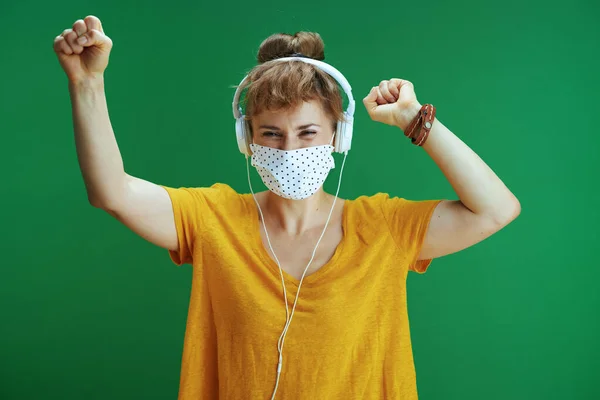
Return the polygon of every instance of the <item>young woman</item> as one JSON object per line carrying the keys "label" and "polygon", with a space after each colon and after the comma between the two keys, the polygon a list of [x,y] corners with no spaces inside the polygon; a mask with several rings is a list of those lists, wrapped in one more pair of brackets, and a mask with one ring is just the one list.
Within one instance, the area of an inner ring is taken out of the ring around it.
{"label": "young woman", "polygon": [[88,16],[54,39],[54,49],[69,80],[77,152],[90,203],[105,210],[148,241],[167,249],[176,264],[191,263],[194,271],[181,374],[179,399],[417,399],[417,391],[407,312],[406,279],[409,270],[424,274],[432,259],[465,249],[492,235],[515,219],[520,212],[520,203],[491,169],[464,143],[435,118],[435,107],[418,103],[412,83],[398,78],[380,81],[362,100],[372,120],[396,126],[435,161],[461,200],[411,201],[381,193],[346,201],[323,191],[322,183],[333,165],[332,151],[347,153],[351,137],[352,110],[343,110],[339,85],[344,86],[344,77],[324,62],[324,45],[318,33],[273,34],[260,45],[257,64],[237,90],[247,89],[244,116],[235,111],[239,149],[251,159],[269,191],[239,194],[223,182],[203,188],[169,188],[126,174],[110,122],[102,84],[112,44],[96,17]]}

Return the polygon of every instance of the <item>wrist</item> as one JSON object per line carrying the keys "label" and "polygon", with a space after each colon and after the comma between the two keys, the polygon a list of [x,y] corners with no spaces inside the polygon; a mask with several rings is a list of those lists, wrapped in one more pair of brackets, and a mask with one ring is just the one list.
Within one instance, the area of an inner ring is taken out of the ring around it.
{"label": "wrist", "polygon": [[419,102],[413,102],[402,110],[399,114],[395,125],[403,131],[405,131],[413,120],[413,119],[417,117],[419,113],[422,106]]}
{"label": "wrist", "polygon": [[104,77],[101,73],[101,75],[92,76],[88,76],[80,78],[74,79],[70,79],[68,83],[69,89],[77,91],[83,90],[104,89]]}

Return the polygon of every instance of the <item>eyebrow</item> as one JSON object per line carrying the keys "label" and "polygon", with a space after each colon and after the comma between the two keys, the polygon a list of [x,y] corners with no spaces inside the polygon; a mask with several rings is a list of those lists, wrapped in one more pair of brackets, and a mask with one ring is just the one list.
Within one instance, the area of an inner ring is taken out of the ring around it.
{"label": "eyebrow", "polygon": [[[296,127],[297,130],[305,129],[312,126],[320,127],[320,125],[313,123],[309,123],[307,124]],[[265,129],[280,130],[280,128],[276,126],[270,125],[261,125],[260,124],[259,129]]]}

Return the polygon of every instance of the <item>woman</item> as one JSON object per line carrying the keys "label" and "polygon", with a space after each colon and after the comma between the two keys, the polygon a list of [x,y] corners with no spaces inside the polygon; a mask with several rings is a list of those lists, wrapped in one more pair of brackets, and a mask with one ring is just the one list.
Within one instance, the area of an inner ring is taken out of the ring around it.
{"label": "woman", "polygon": [[77,152],[90,203],[106,211],[147,240],[168,250],[175,264],[193,263],[194,271],[181,374],[179,399],[267,399],[417,399],[417,391],[406,304],[406,272],[424,273],[433,259],[470,247],[508,225],[520,212],[519,202],[490,168],[435,117],[435,108],[418,103],[411,83],[401,79],[384,80],[362,100],[372,120],[396,126],[433,158],[461,200],[411,201],[381,193],[347,201],[323,192],[322,181],[333,166],[332,149],[344,151],[343,123],[349,124],[335,78],[308,60],[324,60],[323,43],[318,33],[274,34],[262,43],[258,55],[259,64],[249,73],[245,115],[237,128],[240,150],[250,155],[269,191],[241,195],[224,183],[202,188],[169,188],[126,174],[109,119],[103,87],[103,75],[112,45],[98,18],[89,15],[55,38],[54,49],[69,80]]}

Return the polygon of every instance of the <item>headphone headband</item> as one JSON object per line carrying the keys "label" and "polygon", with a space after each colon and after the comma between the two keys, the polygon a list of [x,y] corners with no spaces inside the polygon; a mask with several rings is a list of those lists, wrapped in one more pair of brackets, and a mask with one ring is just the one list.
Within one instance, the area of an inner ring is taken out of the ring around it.
{"label": "headphone headband", "polygon": [[[339,83],[348,98],[349,103],[346,112],[347,115],[353,116],[355,109],[355,102],[352,93],[351,86],[341,72],[331,65],[324,62],[303,56],[298,55],[298,56],[285,57],[276,59],[271,61],[301,61],[316,66],[330,75]],[[242,116],[243,112],[239,104],[239,100],[243,89],[241,89],[243,85],[248,79],[248,75],[246,75],[240,83],[236,90],[232,104],[233,108],[233,114],[236,119]]]}

